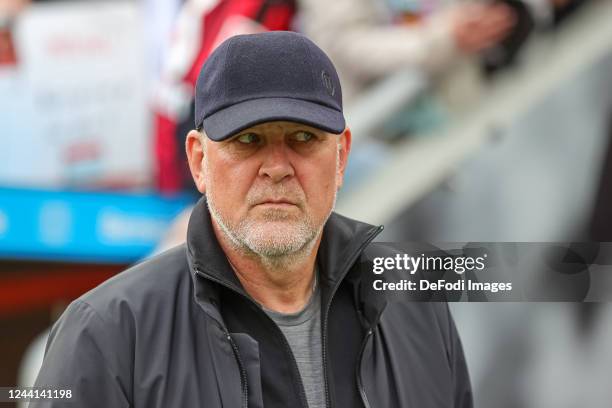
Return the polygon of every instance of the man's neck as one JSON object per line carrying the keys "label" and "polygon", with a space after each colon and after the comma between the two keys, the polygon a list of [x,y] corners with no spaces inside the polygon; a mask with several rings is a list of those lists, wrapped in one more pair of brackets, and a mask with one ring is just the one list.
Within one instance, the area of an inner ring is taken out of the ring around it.
{"label": "man's neck", "polygon": [[285,259],[277,259],[271,260],[263,258],[251,253],[246,253],[244,249],[236,247],[213,220],[213,229],[219,243],[237,277],[248,294],[256,301],[267,309],[282,313],[293,313],[302,310],[310,299],[314,282],[314,272],[317,252],[320,244],[321,236],[315,239],[314,245],[309,245],[301,254],[293,254]]}

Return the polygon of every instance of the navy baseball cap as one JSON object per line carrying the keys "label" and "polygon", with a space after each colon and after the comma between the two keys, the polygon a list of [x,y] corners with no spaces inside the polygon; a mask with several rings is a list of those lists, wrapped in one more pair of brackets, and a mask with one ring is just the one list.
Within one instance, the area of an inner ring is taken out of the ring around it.
{"label": "navy baseball cap", "polygon": [[222,141],[249,127],[265,122],[276,121],[289,121],[301,123],[335,134],[342,133],[345,127],[340,83],[335,68],[326,54],[310,40],[301,34],[285,31],[274,31],[255,34],[234,36],[225,41],[210,55],[200,71],[195,90],[195,128],[203,129],[209,138],[215,141]]}

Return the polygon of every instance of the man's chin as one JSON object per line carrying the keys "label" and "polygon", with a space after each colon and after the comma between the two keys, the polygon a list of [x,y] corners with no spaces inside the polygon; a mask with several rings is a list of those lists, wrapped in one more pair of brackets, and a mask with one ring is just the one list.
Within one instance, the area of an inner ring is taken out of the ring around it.
{"label": "man's chin", "polygon": [[305,239],[310,235],[313,235],[311,229],[304,225],[291,221],[278,220],[276,221],[267,221],[264,223],[257,225],[252,225],[248,234],[253,239],[262,242],[281,242]]}
{"label": "man's chin", "polygon": [[261,255],[273,257],[288,255],[301,251],[311,242],[316,238],[316,232],[309,228],[303,225],[298,225],[294,222],[273,221],[275,222],[266,221],[265,225],[257,226],[253,226],[247,235],[247,245],[252,251]]}

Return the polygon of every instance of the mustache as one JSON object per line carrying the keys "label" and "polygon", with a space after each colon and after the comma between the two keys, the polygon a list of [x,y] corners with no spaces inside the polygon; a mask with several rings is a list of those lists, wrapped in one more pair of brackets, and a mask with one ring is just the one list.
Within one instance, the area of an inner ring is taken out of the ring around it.
{"label": "mustache", "polygon": [[250,190],[247,196],[247,203],[252,206],[268,201],[272,200],[276,201],[280,200],[289,202],[302,208],[306,200],[305,194],[301,188],[280,184],[278,185],[271,185],[261,186]]}

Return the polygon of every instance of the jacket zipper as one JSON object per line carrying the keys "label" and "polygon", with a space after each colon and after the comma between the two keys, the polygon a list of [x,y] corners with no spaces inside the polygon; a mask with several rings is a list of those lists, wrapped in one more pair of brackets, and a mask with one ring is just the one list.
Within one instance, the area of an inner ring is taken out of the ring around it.
{"label": "jacket zipper", "polygon": [[357,257],[361,254],[362,250],[383,230],[383,226],[379,226],[364,243],[361,244],[357,251],[353,255],[347,263],[347,267],[341,273],[337,283],[333,289],[326,307],[323,324],[322,343],[322,359],[325,383],[325,396],[327,408],[332,408],[331,399],[329,393],[329,378],[327,358],[327,329],[328,317],[333,298],[342,281]]}
{"label": "jacket zipper", "polygon": [[[306,398],[304,386],[294,355],[283,333],[277,328],[281,335],[281,339],[285,349],[285,351],[290,357],[294,369],[298,374],[297,378],[300,386],[300,398],[303,408],[307,408],[308,404]],[[228,332],[224,327],[226,336],[230,341],[241,371],[241,384],[244,380],[243,395],[245,403],[244,407],[248,408],[248,389],[246,372],[240,356],[238,348]],[[223,286],[244,298],[253,305],[255,305],[251,299],[238,291],[230,285],[196,268],[194,268],[197,274],[203,277],[219,284]],[[264,313],[265,317],[269,319],[276,327],[276,325],[268,315]],[[260,312],[259,306],[255,311]]]}
{"label": "jacket zipper", "polygon": [[368,343],[373,334],[373,330],[369,329],[363,342],[361,348],[358,361],[358,366],[356,372],[357,382],[359,391],[363,404],[365,408],[370,408],[370,406],[365,389],[363,384],[363,380],[361,374],[361,368],[363,360],[363,356]]}
{"label": "jacket zipper", "polygon": [[227,338],[230,343],[236,359],[238,364],[241,375],[242,404],[243,408],[248,408],[248,389],[247,374],[237,346],[234,340],[228,331],[225,332]]}
{"label": "jacket zipper", "polygon": [[380,309],[372,324],[368,330],[362,344],[360,352],[356,370],[356,376],[357,384],[364,408],[370,408],[369,400],[368,400],[363,381],[362,374],[361,376],[364,354],[365,354],[365,350],[370,340],[373,336],[374,330],[378,325],[382,315],[386,307],[386,303],[385,306]]}

